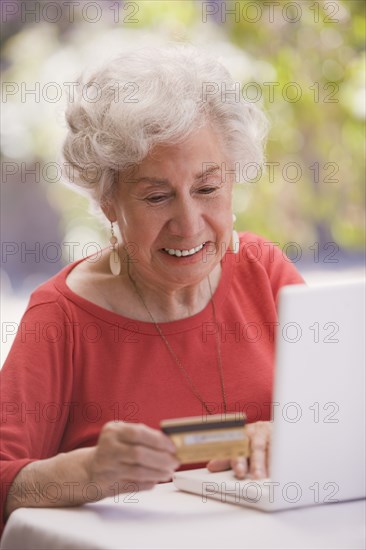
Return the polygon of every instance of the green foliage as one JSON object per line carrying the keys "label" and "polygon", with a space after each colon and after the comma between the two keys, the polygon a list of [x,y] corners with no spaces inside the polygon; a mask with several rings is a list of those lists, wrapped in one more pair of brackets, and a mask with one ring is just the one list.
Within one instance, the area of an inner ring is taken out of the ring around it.
{"label": "green foliage", "polygon": [[[24,82],[45,81],[60,78],[60,82],[72,79],[99,50],[110,56],[127,45],[167,41],[187,41],[222,52],[223,60],[242,84],[242,92],[253,102],[258,91],[258,100],[272,122],[267,151],[268,168],[257,182],[238,184],[235,193],[235,209],[237,213],[237,228],[256,232],[281,243],[295,240],[303,245],[317,241],[321,244],[332,240],[348,250],[362,249],[364,242],[365,169],[364,162],[365,74],[365,4],[361,1],[312,2],[308,1],[286,2],[253,2],[218,2],[219,12],[203,21],[204,2],[191,0],[159,1],[134,1],[138,9],[135,24],[127,19],[128,2],[122,3],[118,19],[109,7],[117,2],[102,2],[107,15],[92,26],[76,16],[72,23],[64,17],[56,23],[13,20],[3,33],[3,81]],[[65,130],[60,118],[61,105],[35,105],[33,109],[14,95],[5,106],[8,119],[15,127],[8,130],[17,147],[4,147],[3,156],[17,159],[49,161],[56,160]],[[81,216],[86,201],[77,202],[76,210],[70,211],[70,191],[62,187],[49,191],[50,201],[60,209],[66,227],[72,224],[72,215]],[[224,12],[237,6],[241,9],[238,17]],[[91,219],[86,216],[85,225],[90,227]],[[232,62],[226,52],[234,54]]]}

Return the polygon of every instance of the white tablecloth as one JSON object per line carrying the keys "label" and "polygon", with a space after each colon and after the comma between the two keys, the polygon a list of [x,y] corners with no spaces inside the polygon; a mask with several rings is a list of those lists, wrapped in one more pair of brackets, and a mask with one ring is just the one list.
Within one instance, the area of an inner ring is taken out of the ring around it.
{"label": "white tablecloth", "polygon": [[364,500],[344,503],[331,504],[268,514],[263,512],[214,500],[203,502],[201,497],[178,491],[172,483],[158,485],[151,491],[140,492],[133,497],[123,494],[116,497],[117,502],[112,498],[75,508],[35,509],[19,509],[10,516],[1,541],[0,550],[57,549],[195,549],[305,549],[353,550],[365,548],[365,518],[366,508]]}

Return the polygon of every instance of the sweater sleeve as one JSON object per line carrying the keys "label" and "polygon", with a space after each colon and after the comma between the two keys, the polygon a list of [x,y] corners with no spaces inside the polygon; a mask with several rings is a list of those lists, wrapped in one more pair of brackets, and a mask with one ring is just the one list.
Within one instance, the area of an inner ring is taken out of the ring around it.
{"label": "sweater sleeve", "polygon": [[1,385],[1,440],[0,459],[1,481],[1,532],[4,524],[4,507],[11,484],[20,470],[30,462],[54,456],[58,453],[68,416],[72,393],[72,353],[73,347],[71,325],[66,314],[56,300],[32,305],[32,298],[30,304],[22,318],[12,347],[0,373]]}

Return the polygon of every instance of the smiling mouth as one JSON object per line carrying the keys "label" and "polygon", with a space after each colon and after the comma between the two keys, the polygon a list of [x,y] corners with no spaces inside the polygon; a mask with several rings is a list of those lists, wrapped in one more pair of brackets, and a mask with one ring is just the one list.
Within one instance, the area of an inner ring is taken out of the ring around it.
{"label": "smiling mouth", "polygon": [[184,257],[191,256],[199,252],[207,243],[205,242],[193,248],[189,249],[181,249],[163,248],[162,250],[168,254],[172,256],[180,257]]}

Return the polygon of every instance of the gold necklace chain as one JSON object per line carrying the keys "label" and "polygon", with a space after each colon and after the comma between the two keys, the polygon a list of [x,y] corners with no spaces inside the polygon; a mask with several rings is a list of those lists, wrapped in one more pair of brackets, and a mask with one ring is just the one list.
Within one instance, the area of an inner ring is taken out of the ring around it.
{"label": "gold necklace chain", "polygon": [[[135,282],[130,273],[130,259],[128,255],[127,260],[127,270],[128,276],[133,286],[143,305],[155,326],[160,336],[177,365],[189,384],[193,393],[202,404],[206,410],[208,414],[212,414],[201,395],[197,389],[188,373],[172,348],[169,342],[162,331],[159,325],[154,318]],[[217,358],[217,363],[220,376],[221,390],[223,401],[225,415],[227,412],[227,405],[225,388],[224,384],[222,362],[220,341],[219,339],[218,330],[215,333],[216,338]],[[218,325],[216,314],[216,310],[212,292],[211,283],[208,275],[208,280],[214,319],[217,329]]]}

